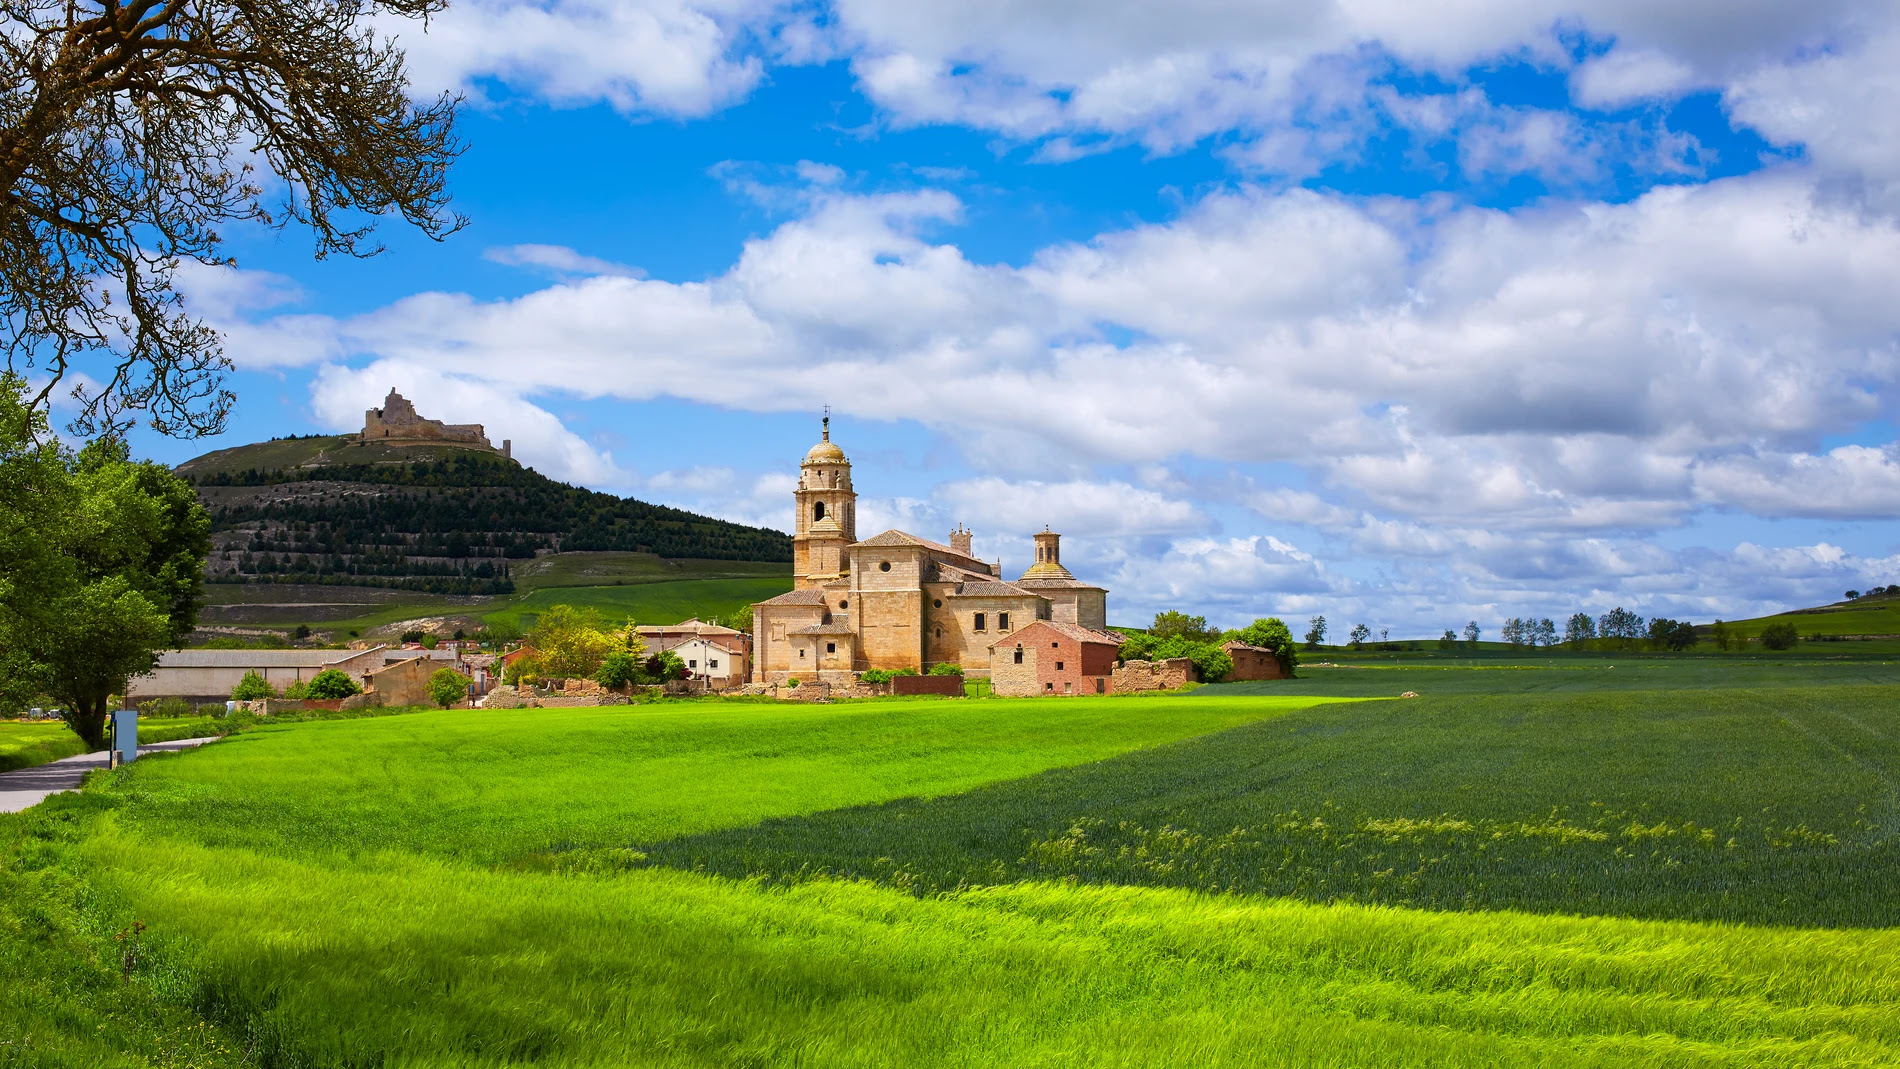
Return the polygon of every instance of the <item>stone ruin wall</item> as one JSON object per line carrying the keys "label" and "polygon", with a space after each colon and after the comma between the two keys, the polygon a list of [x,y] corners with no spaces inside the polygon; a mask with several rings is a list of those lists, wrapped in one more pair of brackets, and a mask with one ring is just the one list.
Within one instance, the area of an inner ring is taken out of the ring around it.
{"label": "stone ruin wall", "polygon": [[1197,680],[1198,672],[1189,658],[1171,658],[1157,661],[1129,660],[1114,668],[1112,679],[1113,693],[1124,693],[1178,689]]}

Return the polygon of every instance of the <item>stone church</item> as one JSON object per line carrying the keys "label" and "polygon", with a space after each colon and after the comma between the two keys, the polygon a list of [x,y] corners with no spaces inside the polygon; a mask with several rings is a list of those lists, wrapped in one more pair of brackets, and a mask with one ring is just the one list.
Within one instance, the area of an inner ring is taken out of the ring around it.
{"label": "stone church", "polygon": [[1106,589],[1077,580],[1060,562],[1060,536],[1048,530],[1035,535],[1035,560],[1016,582],[1003,581],[1001,568],[973,557],[971,532],[959,525],[946,546],[896,529],[858,540],[850,461],[830,439],[828,416],[821,441],[805,455],[795,493],[794,590],[754,606],[754,682],[781,683],[789,678],[844,683],[863,670],[912,668],[924,673],[942,662],[960,665],[967,676],[982,677],[990,672],[990,647],[1017,630],[1042,619],[1098,630],[1106,629]]}

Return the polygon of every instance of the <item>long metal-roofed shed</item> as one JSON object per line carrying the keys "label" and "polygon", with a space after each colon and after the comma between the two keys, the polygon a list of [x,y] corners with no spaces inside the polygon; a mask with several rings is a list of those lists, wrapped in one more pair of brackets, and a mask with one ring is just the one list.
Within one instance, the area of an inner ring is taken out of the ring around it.
{"label": "long metal-roofed shed", "polygon": [[182,649],[162,652],[153,671],[128,682],[127,701],[134,703],[160,697],[178,697],[195,703],[227,700],[245,673],[256,672],[279,691],[291,683],[309,680],[323,670],[334,668],[356,679],[385,665],[385,647],[377,646],[361,650],[319,650],[297,649],[267,650]]}

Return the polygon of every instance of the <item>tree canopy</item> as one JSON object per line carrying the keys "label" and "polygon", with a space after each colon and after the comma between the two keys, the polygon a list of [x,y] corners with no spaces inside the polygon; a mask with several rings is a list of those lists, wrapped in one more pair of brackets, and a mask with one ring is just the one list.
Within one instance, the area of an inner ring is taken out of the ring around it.
{"label": "tree canopy", "polygon": [[131,677],[150,670],[160,647],[179,645],[194,626],[201,599],[203,561],[209,547],[209,521],[191,489],[159,464],[131,461],[122,440],[103,438],[74,453],[49,437],[44,414],[30,407],[22,378],[0,372],[0,679],[14,701],[30,690],[48,693],[69,705],[69,724],[90,746],[103,746],[107,702]]}
{"label": "tree canopy", "polygon": [[53,390],[81,369],[75,429],[83,435],[118,433],[141,411],[161,433],[193,437],[221,430],[233,398],[221,385],[228,363],[217,333],[190,313],[175,285],[179,264],[228,265],[219,228],[232,223],[300,224],[314,235],[317,256],[375,254],[371,235],[378,217],[398,214],[430,237],[442,237],[463,223],[447,209],[446,172],[460,148],[453,135],[456,100],[447,94],[420,106],[411,100],[404,56],[390,35],[391,17],[421,18],[446,7],[446,0],[371,0],[338,4],[297,0],[0,0],[0,228],[0,311],[9,370],[38,368],[45,380],[27,403],[44,413]]}

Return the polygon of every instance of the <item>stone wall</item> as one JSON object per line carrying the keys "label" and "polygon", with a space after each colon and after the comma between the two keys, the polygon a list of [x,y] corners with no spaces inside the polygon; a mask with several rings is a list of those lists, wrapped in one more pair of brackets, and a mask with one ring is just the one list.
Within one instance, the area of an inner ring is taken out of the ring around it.
{"label": "stone wall", "polygon": [[373,691],[386,706],[433,705],[427,686],[429,678],[442,664],[426,657],[415,657],[392,663],[376,671],[365,673],[363,677],[367,689]]}
{"label": "stone wall", "polygon": [[902,676],[893,678],[890,683],[890,693],[900,696],[929,695],[964,696],[964,680],[962,676],[953,675],[927,676]]}
{"label": "stone wall", "polygon": [[[926,671],[937,663],[952,663],[961,666],[967,675],[980,677],[990,670],[989,646],[1037,620],[1047,603],[1034,595],[953,596],[956,584],[932,582],[925,588],[925,663],[919,670]],[[974,615],[980,612],[985,615],[985,631],[974,630]],[[1007,612],[1010,621],[1008,629],[999,628],[999,615]]]}
{"label": "stone wall", "polygon": [[886,546],[853,550],[851,604],[850,610],[860,636],[857,669],[898,669],[907,667],[923,671],[923,571],[926,555],[921,548],[909,546]]}
{"label": "stone wall", "polygon": [[1116,693],[1124,693],[1178,689],[1198,680],[1198,672],[1189,658],[1172,658],[1158,661],[1129,660],[1114,668],[1112,689]]}

